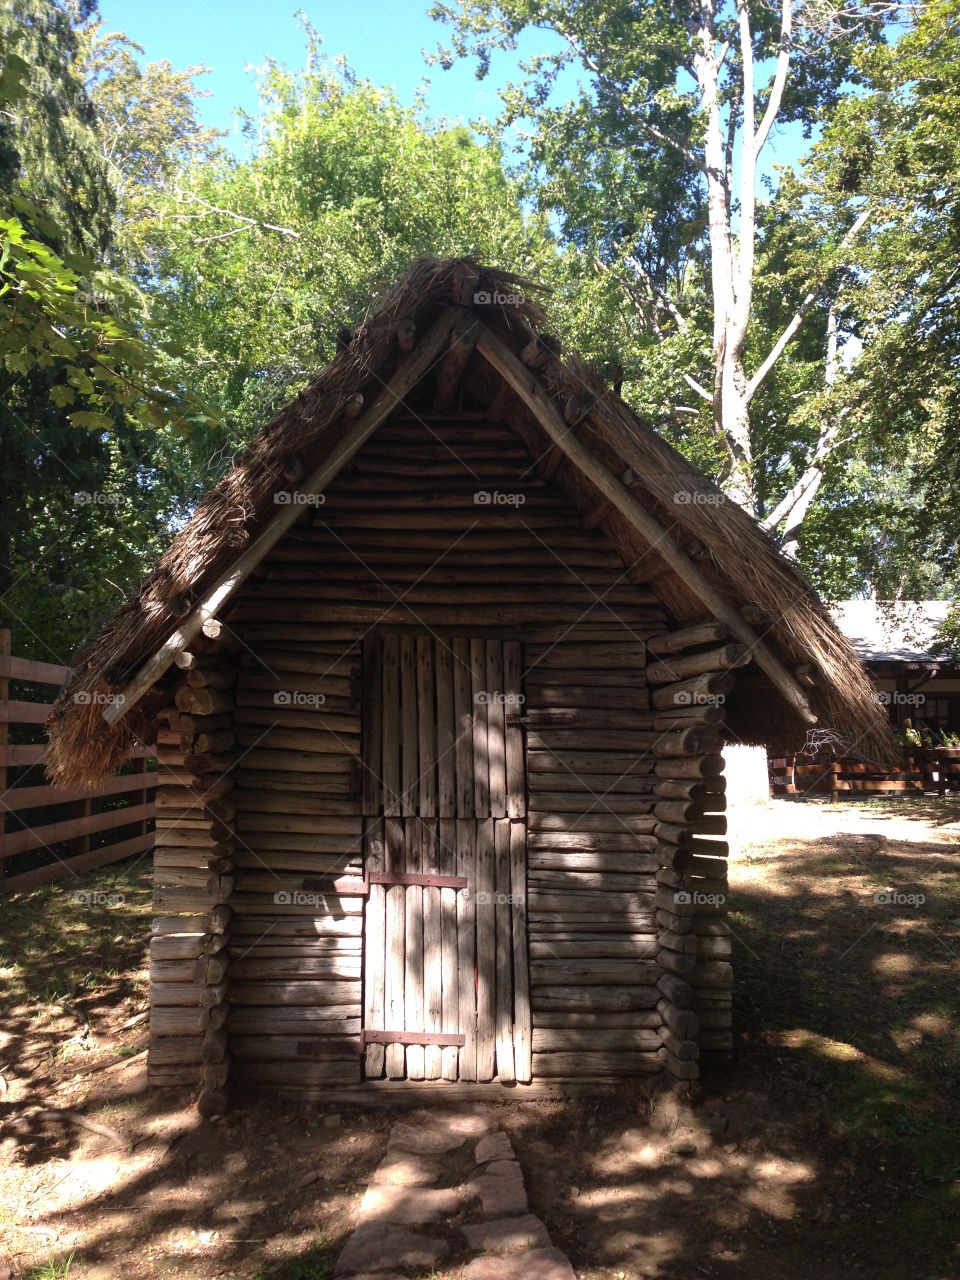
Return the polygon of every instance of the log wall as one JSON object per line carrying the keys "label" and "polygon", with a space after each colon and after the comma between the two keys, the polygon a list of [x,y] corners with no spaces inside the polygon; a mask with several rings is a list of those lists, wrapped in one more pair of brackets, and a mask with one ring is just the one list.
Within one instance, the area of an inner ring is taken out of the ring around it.
{"label": "log wall", "polygon": [[228,1065],[226,1028],[230,927],[236,845],[234,834],[234,780],[229,773],[236,758],[233,711],[238,662],[236,650],[225,641],[198,645],[198,654],[188,655],[189,666],[179,670],[171,705],[158,730],[157,834],[154,861],[154,925],[150,948],[151,1041],[147,1062],[151,1084],[200,1084],[199,1104],[202,1114],[217,1115],[225,1108]]}
{"label": "log wall", "polygon": [[[698,696],[721,688],[740,655],[711,627],[690,630],[670,649],[667,617],[641,563],[627,565],[558,487],[534,473],[533,460],[512,432],[485,423],[394,420],[387,424],[259,567],[225,620],[236,647],[213,679],[185,761],[172,730],[166,743],[172,825],[162,834],[158,878],[159,937],[172,939],[156,976],[154,1079],[197,1079],[205,1062],[204,1088],[222,1092],[228,1043],[232,1078],[309,1099],[361,1085],[364,993],[362,876],[385,860],[382,823],[370,818],[374,787],[359,767],[363,733],[376,735],[384,775],[396,773],[397,817],[443,814],[439,772],[434,795],[401,749],[402,715],[395,744],[376,720],[384,679],[370,635],[520,640],[528,801],[526,882],[533,1080],[563,1087],[665,1070],[690,1079],[705,1035],[720,1049],[729,1039],[729,997],[722,917],[677,898],[717,879],[722,843],[698,844],[719,834],[723,801],[716,708]],[[214,778],[230,800],[220,829],[193,815],[197,777]],[[453,788],[465,776],[454,748]],[[224,956],[223,971],[209,967],[211,953]]]}

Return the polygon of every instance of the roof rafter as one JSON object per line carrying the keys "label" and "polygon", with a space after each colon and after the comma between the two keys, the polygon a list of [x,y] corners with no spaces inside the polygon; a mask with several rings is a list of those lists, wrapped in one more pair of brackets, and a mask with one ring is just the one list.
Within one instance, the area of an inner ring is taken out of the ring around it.
{"label": "roof rafter", "polygon": [[[200,631],[204,622],[218,613],[254,569],[293,524],[302,512],[301,505],[291,503],[280,506],[251,544],[216,582],[164,643],[141,667],[115,700],[104,709],[103,718],[109,725],[118,722],[162,677],[179,653],[183,652]],[[449,337],[462,313],[453,307],[443,311],[426,336],[403,361],[367,411],[361,414],[347,434],[299,486],[300,492],[319,493],[350,461],[375,430],[441,357]]]}
{"label": "roof rafter", "polygon": [[749,647],[754,659],[804,721],[815,725],[818,719],[798,683],[773,652],[713,586],[670,534],[602,464],[576,436],[536,377],[492,331],[483,325],[477,338],[477,350],[514,389],[555,444],[594,485],[607,500],[621,512],[685,584],[696,594],[715,617],[726,624],[737,638]]}

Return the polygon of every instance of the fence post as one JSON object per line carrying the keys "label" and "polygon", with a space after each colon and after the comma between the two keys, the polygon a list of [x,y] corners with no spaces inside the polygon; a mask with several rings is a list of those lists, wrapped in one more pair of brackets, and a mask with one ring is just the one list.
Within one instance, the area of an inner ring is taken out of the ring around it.
{"label": "fence post", "polygon": [[[148,791],[146,787],[142,790],[138,790],[130,796],[130,806],[139,806],[147,803]],[[146,774],[146,758],[141,756],[134,758],[131,762],[131,772],[135,774]],[[147,833],[149,820],[145,819],[136,824],[136,833],[143,835]]]}
{"label": "fence post", "polygon": [[[7,706],[9,698],[9,679],[5,671],[0,676],[0,706],[2,713],[0,720],[0,797],[5,797],[8,789],[8,772],[6,750],[9,743],[9,724]],[[12,652],[11,630],[0,627],[0,658],[9,658]],[[0,806],[0,845],[2,845],[6,826],[6,810]],[[4,865],[0,862],[0,880],[4,874]]]}
{"label": "fence post", "polygon": [[835,758],[831,761],[830,772],[830,786],[831,802],[836,803],[840,798],[839,779],[841,768],[840,762]]}

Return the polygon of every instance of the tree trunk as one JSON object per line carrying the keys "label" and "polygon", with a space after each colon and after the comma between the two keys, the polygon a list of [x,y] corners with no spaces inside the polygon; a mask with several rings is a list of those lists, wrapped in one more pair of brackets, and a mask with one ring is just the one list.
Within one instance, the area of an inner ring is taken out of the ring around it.
{"label": "tree trunk", "polygon": [[747,383],[741,351],[730,351],[726,335],[717,356],[716,376],[718,392],[715,402],[715,417],[730,456],[730,467],[724,483],[725,493],[749,512],[754,513],[756,502],[753,479],[753,462],[748,403],[746,391]]}

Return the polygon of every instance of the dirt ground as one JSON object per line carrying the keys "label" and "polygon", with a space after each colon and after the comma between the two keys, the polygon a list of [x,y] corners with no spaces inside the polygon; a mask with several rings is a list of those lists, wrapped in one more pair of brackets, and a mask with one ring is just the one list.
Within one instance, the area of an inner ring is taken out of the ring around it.
{"label": "dirt ground", "polygon": [[[737,1055],[734,1069],[706,1075],[693,1100],[649,1094],[648,1086],[627,1087],[615,1100],[502,1105],[495,1108],[524,1168],[532,1205],[583,1280],[770,1280],[850,1280],[955,1280],[960,1274],[960,1105],[957,1028],[960,998],[960,803],[913,799],[838,805],[781,801],[732,814],[731,918],[735,936]],[[144,1068],[146,975],[143,965],[150,888],[142,865],[109,869],[83,882],[84,902],[68,887],[49,887],[0,904],[0,1279],[69,1280],[324,1280],[347,1236],[368,1176],[382,1154],[391,1114],[239,1097],[225,1121],[200,1123],[187,1092],[146,1090]]]}

